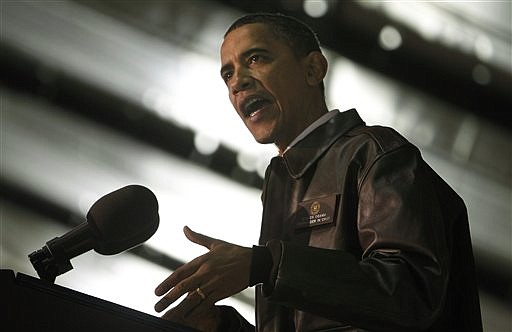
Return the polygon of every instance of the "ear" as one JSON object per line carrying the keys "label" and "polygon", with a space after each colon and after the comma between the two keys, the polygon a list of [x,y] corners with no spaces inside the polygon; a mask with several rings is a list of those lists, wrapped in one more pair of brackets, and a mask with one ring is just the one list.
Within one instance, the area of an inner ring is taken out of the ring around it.
{"label": "ear", "polygon": [[322,53],[318,51],[313,51],[308,54],[305,59],[306,63],[306,80],[309,85],[314,86],[318,85],[322,82],[325,77],[327,72],[328,64],[326,59]]}

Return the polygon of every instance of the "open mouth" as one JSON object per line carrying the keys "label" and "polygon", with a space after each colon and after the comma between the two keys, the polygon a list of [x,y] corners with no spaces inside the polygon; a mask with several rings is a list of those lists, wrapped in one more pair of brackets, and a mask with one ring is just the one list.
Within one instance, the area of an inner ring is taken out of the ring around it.
{"label": "open mouth", "polygon": [[242,114],[246,117],[251,117],[255,116],[257,112],[269,105],[271,104],[271,101],[267,99],[257,96],[252,96],[243,101],[241,108]]}

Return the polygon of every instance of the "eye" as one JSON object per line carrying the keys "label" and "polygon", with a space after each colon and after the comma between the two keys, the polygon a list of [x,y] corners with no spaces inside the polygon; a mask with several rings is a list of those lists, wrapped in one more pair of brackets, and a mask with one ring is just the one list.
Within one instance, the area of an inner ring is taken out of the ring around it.
{"label": "eye", "polygon": [[226,83],[232,78],[233,74],[231,71],[227,71],[222,74],[222,78]]}
{"label": "eye", "polygon": [[251,55],[249,58],[249,63],[252,63],[250,64],[254,63],[259,62],[257,61],[261,60],[261,56],[259,55]]}

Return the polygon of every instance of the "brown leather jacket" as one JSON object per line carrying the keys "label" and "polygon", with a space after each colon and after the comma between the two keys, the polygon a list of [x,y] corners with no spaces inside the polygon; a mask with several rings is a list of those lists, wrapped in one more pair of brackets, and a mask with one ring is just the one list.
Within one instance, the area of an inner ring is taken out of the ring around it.
{"label": "brown leather jacket", "polygon": [[298,331],[482,331],[478,292],[466,209],[463,201],[423,160],[418,149],[391,128],[365,125],[354,109],[339,114],[317,129],[280,157],[275,157],[267,169],[262,196],[263,210],[260,244],[270,248],[274,264],[268,281],[256,288],[256,331]]}

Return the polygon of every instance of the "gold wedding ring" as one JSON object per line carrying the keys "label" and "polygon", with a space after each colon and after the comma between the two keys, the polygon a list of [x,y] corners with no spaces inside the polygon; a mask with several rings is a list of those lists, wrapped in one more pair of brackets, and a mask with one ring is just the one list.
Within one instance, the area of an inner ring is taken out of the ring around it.
{"label": "gold wedding ring", "polygon": [[198,287],[196,290],[196,291],[198,294],[202,299],[203,300],[207,299],[206,298],[206,296],[202,290]]}

